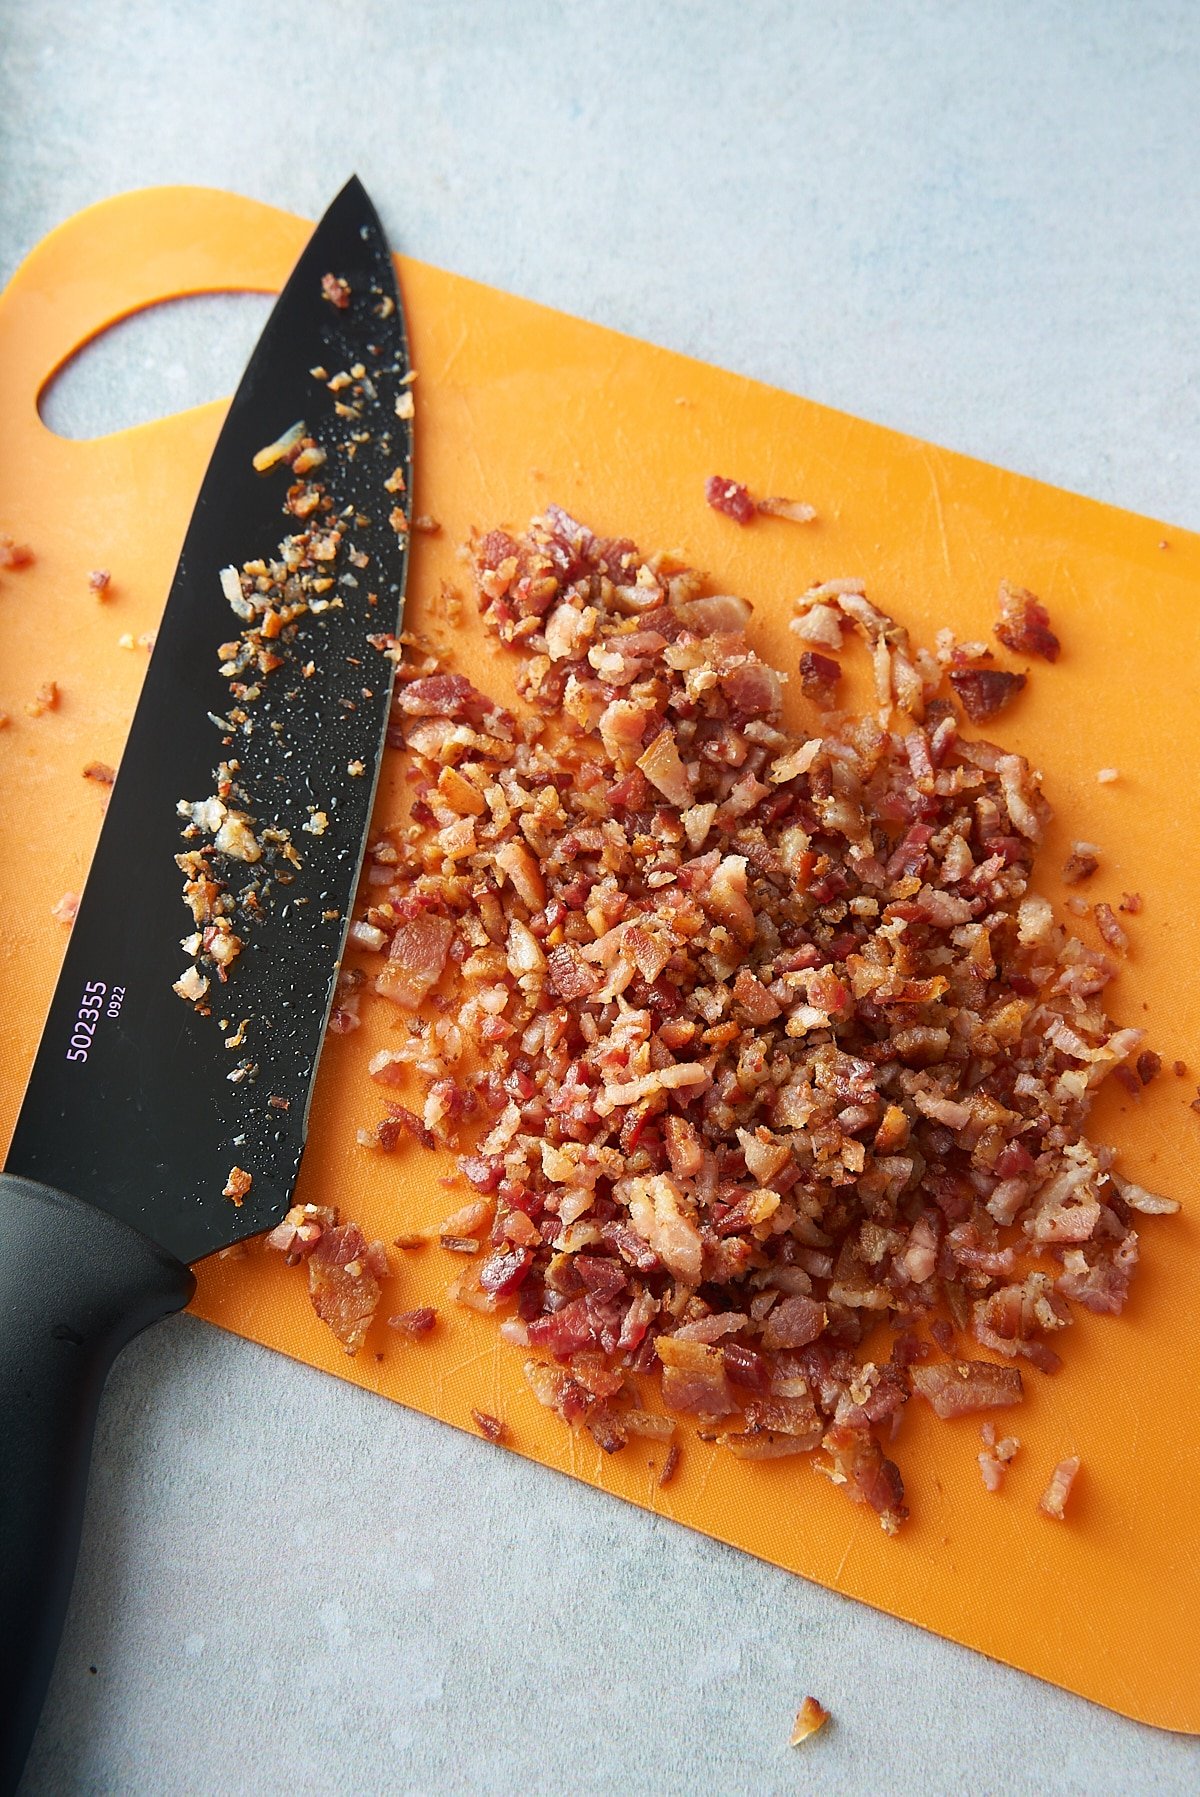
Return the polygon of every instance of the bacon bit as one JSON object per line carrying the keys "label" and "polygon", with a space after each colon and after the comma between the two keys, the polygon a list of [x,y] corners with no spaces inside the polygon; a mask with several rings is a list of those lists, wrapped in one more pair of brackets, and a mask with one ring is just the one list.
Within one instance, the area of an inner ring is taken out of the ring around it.
{"label": "bacon bit", "polygon": [[1129,945],[1129,939],[1126,932],[1118,922],[1109,904],[1101,902],[1093,906],[1093,914],[1099,931],[1106,943],[1120,955],[1126,955]]}
{"label": "bacon bit", "polygon": [[1097,782],[1103,785],[1115,783],[1120,779],[1120,771],[1114,767],[1106,767],[1098,770],[1096,777]]}
{"label": "bacon bit", "polygon": [[795,1719],[789,1743],[793,1747],[798,1746],[817,1732],[829,1721],[831,1713],[810,1695],[805,1697]]}
{"label": "bacon bit", "polygon": [[1143,910],[1144,902],[1141,894],[1136,892],[1131,893],[1127,892],[1122,894],[1122,898],[1118,908],[1123,913],[1133,915],[1139,914]]}
{"label": "bacon bit", "polygon": [[1055,1467],[1048,1485],[1039,1501],[1038,1510],[1048,1517],[1059,1520],[1064,1519],[1066,1506],[1081,1465],[1079,1457],[1074,1456],[1061,1460]]}
{"label": "bacon bit", "polygon": [[240,1208],[253,1183],[253,1175],[235,1165],[229,1173],[222,1195],[233,1203],[236,1207]]}
{"label": "bacon bit", "polygon": [[415,1009],[438,982],[446,965],[455,928],[450,919],[424,911],[400,926],[392,938],[388,963],[375,980],[375,990],[392,1003],[409,1010]]}
{"label": "bacon bit", "polygon": [[431,536],[440,534],[442,528],[440,522],[429,514],[416,514],[411,521],[412,532]]}
{"label": "bacon bit", "polygon": [[1022,1401],[1023,1383],[1018,1369],[981,1361],[963,1361],[913,1367],[911,1375],[914,1388],[931,1406],[940,1418],[945,1419],[982,1410],[1015,1405]]}
{"label": "bacon bit", "polygon": [[88,573],[88,583],[89,589],[102,599],[108,597],[111,580],[110,570],[105,569],[94,569]]}
{"label": "bacon bit", "polygon": [[1061,646],[1059,640],[1050,628],[1048,613],[1038,599],[1026,589],[1013,587],[1003,580],[999,590],[1000,622],[994,627],[997,638],[1014,653],[1038,656],[1052,663],[1057,660]]}
{"label": "bacon bit", "polygon": [[968,716],[974,722],[985,721],[996,715],[1027,683],[1026,675],[987,668],[952,670],[947,677]]}
{"label": "bacon bit", "polygon": [[342,278],[327,272],[321,279],[322,297],[338,310],[344,310],[349,307],[351,300],[351,290],[349,284]]}
{"label": "bacon bit", "polygon": [[305,434],[305,423],[301,420],[294,424],[272,443],[264,447],[253,455],[252,464],[256,472],[264,473],[281,462],[292,458],[292,452],[297,450]]}
{"label": "bacon bit", "polygon": [[1157,1077],[1162,1068],[1162,1057],[1152,1050],[1146,1050],[1138,1055],[1135,1064],[1137,1076],[1143,1087],[1149,1085],[1153,1079]]}
{"label": "bacon bit", "polygon": [[32,564],[35,558],[32,549],[27,545],[16,544],[10,536],[0,533],[0,570],[15,570],[24,568]]}
{"label": "bacon bit", "polygon": [[472,1408],[470,1414],[480,1433],[493,1443],[503,1445],[507,1439],[507,1429],[505,1423],[491,1414]]}
{"label": "bacon bit", "polygon": [[714,475],[708,478],[705,485],[705,496],[707,504],[713,509],[724,514],[744,527],[753,521],[756,509],[746,486],[723,477]]}
{"label": "bacon bit", "polygon": [[66,891],[51,908],[50,914],[57,921],[68,926],[72,925],[78,912],[80,901],[80,895],[74,892]]}
{"label": "bacon bit", "polygon": [[805,651],[800,658],[799,667],[802,693],[821,709],[828,709],[835,703],[836,689],[842,677],[842,670],[839,664],[831,658],[814,651]]}
{"label": "bacon bit", "polygon": [[414,398],[411,389],[407,389],[395,399],[395,415],[402,420],[412,420],[415,414]]}
{"label": "bacon bit", "polygon": [[434,1330],[437,1320],[437,1311],[430,1307],[421,1307],[387,1318],[387,1327],[411,1339],[421,1339],[427,1336]]}
{"label": "bacon bit", "polygon": [[1173,1063],[1173,1072],[1176,1078],[1184,1078],[1187,1074],[1187,1065],[1183,1060],[1176,1059]]}
{"label": "bacon bit", "polygon": [[106,763],[97,761],[87,764],[83,770],[83,778],[111,787],[115,780],[115,770]]}
{"label": "bacon bit", "polygon": [[1021,1444],[1018,1438],[1009,1436],[997,1442],[994,1424],[988,1422],[983,1425],[981,1435],[984,1445],[983,1449],[977,1457],[984,1485],[989,1494],[1000,1490],[1007,1467],[1018,1452]]}
{"label": "bacon bit", "polygon": [[1092,876],[1099,868],[1099,857],[1096,845],[1085,842],[1072,842],[1071,853],[1063,867],[1063,882],[1070,885],[1081,883]]}
{"label": "bacon bit", "polygon": [[25,711],[31,717],[40,717],[48,711],[57,710],[61,696],[57,683],[50,679],[40,686],[32,701],[26,702]]}
{"label": "bacon bit", "polygon": [[657,1480],[659,1488],[665,1487],[672,1481],[678,1469],[681,1458],[681,1451],[678,1443],[672,1442],[669,1448]]}
{"label": "bacon bit", "polygon": [[806,503],[782,497],[773,496],[760,499],[756,505],[756,510],[762,514],[779,517],[799,523],[807,523],[816,519],[817,513],[814,507]]}
{"label": "bacon bit", "polygon": [[382,1296],[380,1277],[387,1272],[386,1251],[381,1243],[368,1244],[356,1223],[325,1226],[308,1257],[310,1296],[315,1312],[330,1328],[349,1355],[354,1355],[362,1344]]}

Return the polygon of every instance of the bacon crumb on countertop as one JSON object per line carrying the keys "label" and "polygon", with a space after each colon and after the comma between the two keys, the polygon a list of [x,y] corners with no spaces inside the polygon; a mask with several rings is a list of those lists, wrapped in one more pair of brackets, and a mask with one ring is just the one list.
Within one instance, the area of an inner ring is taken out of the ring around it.
{"label": "bacon crumb on countertop", "polygon": [[1048,1517],[1059,1520],[1064,1519],[1066,1507],[1081,1465],[1079,1457],[1069,1457],[1060,1461],[1055,1468],[1048,1484],[1039,1501],[1038,1509]]}
{"label": "bacon crumb on countertop", "polygon": [[793,1747],[801,1744],[821,1729],[830,1718],[830,1712],[810,1695],[805,1697],[795,1719],[789,1743]]}
{"label": "bacon crumb on countertop", "polygon": [[[896,1433],[915,1389],[944,1417],[1019,1402],[1023,1374],[1053,1374],[1075,1308],[1119,1312],[1138,1262],[1137,1209],[1164,1202],[1119,1179],[1114,1150],[1088,1141],[1085,1122],[1097,1087],[1146,1047],[1143,1030],[1116,1026],[1103,1007],[1113,961],[1071,933],[1038,890],[1035,861],[1051,812],[1025,759],[968,733],[945,696],[948,675],[983,676],[1014,692],[1025,677],[962,665],[982,644],[923,649],[848,576],[814,584],[795,606],[821,675],[854,636],[869,654],[877,707],[861,718],[806,709],[798,731],[783,725],[783,677],[753,652],[746,601],[713,590],[696,570],[591,531],[553,505],[520,536],[492,529],[472,547],[478,602],[492,637],[518,650],[519,713],[505,709],[415,643],[403,664],[390,729],[411,783],[412,820],[375,845],[364,878],[378,992],[400,1009],[394,1043],[371,1068],[405,1090],[409,1133],[457,1147],[471,1202],[442,1224],[441,1244],[460,1255],[454,1300],[497,1319],[539,1401],[612,1454],[687,1421],[739,1459],[805,1458],[894,1532],[908,1515]],[[881,1322],[893,1338],[868,1358],[864,1343]],[[967,1358],[969,1340],[1001,1363]]]}

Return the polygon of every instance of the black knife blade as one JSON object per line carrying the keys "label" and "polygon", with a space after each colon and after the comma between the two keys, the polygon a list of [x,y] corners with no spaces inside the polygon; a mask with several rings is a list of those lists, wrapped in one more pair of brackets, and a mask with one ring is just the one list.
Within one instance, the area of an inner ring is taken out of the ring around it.
{"label": "black knife blade", "polygon": [[225,419],[189,526],[0,1184],[0,1794],[15,1788],[51,1671],[73,1573],[96,1408],[111,1360],[142,1327],[186,1303],[195,1284],[187,1263],[277,1221],[289,1202],[303,1150],[312,1085],[344,947],[386,732],[394,668],[385,651],[399,631],[406,575],[412,405],[405,321],[386,240],[364,188],[353,179],[329,208],[279,297]]}
{"label": "black knife blade", "polygon": [[[410,475],[410,424],[395,414],[408,364],[403,319],[387,245],[361,185],[352,181],[321,222],[272,313],[231,406],[195,507],[9,1153],[7,1168],[110,1210],[187,1261],[272,1224],[287,1206],[303,1146],[311,1086],[346,933],[390,703],[392,665],[367,639],[398,630],[407,541],[387,521],[398,498],[384,488],[397,466]],[[312,478],[325,484],[342,537],[335,560],[315,567],[333,583],[311,612],[271,644],[284,663],[263,677],[254,663],[239,686],[262,689],[256,700],[238,701],[216,650],[243,628],[222,588],[222,570],[277,557],[281,537],[302,524],[282,508],[295,474],[285,461],[256,474],[251,458],[301,419],[327,458]],[[252,865],[216,856],[219,873],[252,900],[231,915],[242,948],[222,984],[209,967],[208,1018],[172,992],[188,961],[179,944],[195,931],[175,858],[204,840],[184,838],[177,805],[215,797],[214,769],[236,761],[236,785],[258,830],[286,830],[297,867],[276,849]],[[240,1209],[221,1195],[235,1165],[253,1178]],[[327,273],[350,288],[344,309],[322,293]],[[362,376],[333,392],[326,383],[357,368]],[[313,812],[328,819],[323,835],[312,834]]]}

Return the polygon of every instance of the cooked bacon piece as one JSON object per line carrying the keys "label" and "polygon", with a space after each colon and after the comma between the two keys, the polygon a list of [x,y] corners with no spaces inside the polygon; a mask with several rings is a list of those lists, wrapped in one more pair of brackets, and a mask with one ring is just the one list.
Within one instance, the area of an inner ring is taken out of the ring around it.
{"label": "cooked bacon piece", "polygon": [[243,1169],[235,1165],[230,1171],[222,1195],[233,1203],[236,1207],[240,1208],[253,1185],[253,1176]]}
{"label": "cooked bacon piece", "polygon": [[327,272],[321,279],[322,297],[338,310],[345,310],[350,306],[351,290],[348,283],[342,278]]}
{"label": "cooked bacon piece", "polygon": [[115,770],[106,763],[95,761],[87,764],[83,770],[83,777],[110,787],[115,783]]}
{"label": "cooked bacon piece", "polygon": [[678,1443],[672,1442],[669,1448],[657,1481],[659,1488],[664,1487],[671,1482],[677,1471],[681,1457],[681,1453]]}
{"label": "cooked bacon piece", "polygon": [[349,1355],[354,1355],[362,1344],[382,1296],[380,1278],[387,1273],[386,1251],[381,1243],[368,1244],[356,1223],[326,1226],[308,1257],[310,1296],[316,1314],[328,1325]]}
{"label": "cooked bacon piece", "polygon": [[1078,841],[1072,843],[1071,853],[1063,867],[1063,882],[1070,885],[1081,883],[1091,877],[1099,868],[1099,856],[1095,845],[1086,842]]}
{"label": "cooked bacon piece", "polygon": [[886,1533],[893,1534],[908,1515],[904,1500],[904,1485],[898,1467],[885,1457],[879,1445],[871,1435],[838,1424],[824,1435],[822,1445],[831,1457],[834,1482],[845,1484],[852,1499],[875,1510]]}
{"label": "cooked bacon piece", "polygon": [[837,687],[842,679],[841,665],[832,658],[810,649],[800,656],[799,668],[802,694],[822,709],[828,709],[835,704]]}
{"label": "cooked bacon piece", "polygon": [[27,545],[18,544],[8,535],[0,533],[0,570],[24,568],[32,564],[34,557],[32,549]]}
{"label": "cooked bacon piece", "polygon": [[746,486],[723,477],[714,475],[708,478],[705,485],[705,498],[711,508],[728,516],[743,526],[753,521],[756,509]]}
{"label": "cooked bacon piece", "polygon": [[981,1432],[984,1446],[977,1458],[985,1488],[991,1493],[999,1492],[1007,1468],[1020,1448],[1020,1441],[1015,1437],[1010,1436],[997,1441],[994,1425],[989,1422],[984,1424]]}
{"label": "cooked bacon piece", "polygon": [[1048,613],[1037,598],[1026,589],[1013,587],[1002,580],[999,591],[1000,622],[994,627],[997,638],[1014,653],[1038,656],[1052,663],[1057,660],[1060,650],[1060,641],[1050,628]]}
{"label": "cooked bacon piece", "polygon": [[51,908],[51,916],[57,921],[70,926],[74,921],[77,914],[80,902],[80,895],[69,891],[63,893]]}
{"label": "cooked bacon piece", "polygon": [[1120,955],[1127,954],[1129,939],[1126,932],[1118,922],[1109,904],[1101,902],[1092,907],[1098,930],[1106,943]]}
{"label": "cooked bacon piece", "polygon": [[801,1348],[816,1340],[825,1328],[827,1318],[824,1306],[805,1295],[783,1298],[769,1313],[764,1327],[762,1339],[764,1348],[769,1350]]}
{"label": "cooked bacon piece", "polygon": [[401,925],[392,939],[387,963],[374,982],[376,991],[393,1003],[405,1009],[415,1010],[438,981],[445,967],[455,929],[450,919],[425,911]]}
{"label": "cooked bacon piece", "polygon": [[1139,1080],[1143,1086],[1150,1084],[1162,1070],[1162,1057],[1152,1050],[1145,1050],[1136,1057],[1135,1068]]}
{"label": "cooked bacon piece", "polygon": [[767,496],[757,501],[756,508],[759,513],[770,516],[774,516],[800,523],[812,522],[817,516],[816,508],[806,503],[779,496]]}
{"label": "cooked bacon piece", "polygon": [[951,670],[948,679],[968,716],[974,722],[986,721],[996,715],[1027,683],[1026,675],[988,668]]}
{"label": "cooked bacon piece", "polygon": [[437,1320],[437,1311],[431,1307],[421,1307],[387,1318],[387,1327],[412,1339],[422,1339],[434,1330]]}
{"label": "cooked bacon piece", "polygon": [[507,1429],[503,1421],[488,1413],[472,1408],[471,1415],[478,1430],[490,1441],[496,1444],[503,1444],[507,1437]]}
{"label": "cooked bacon piece", "polygon": [[663,1368],[662,1380],[663,1400],[668,1409],[710,1421],[717,1420],[733,1412],[736,1407],[729,1389],[723,1357],[719,1349],[699,1342],[681,1340],[674,1336],[667,1335],[656,1338],[656,1351]]}
{"label": "cooked bacon piece", "polygon": [[830,1712],[810,1695],[805,1697],[795,1719],[789,1743],[793,1747],[797,1746],[820,1730],[830,1718]]}
{"label": "cooked bacon piece", "polygon": [[978,1411],[1010,1406],[1022,1402],[1023,1384],[1019,1369],[982,1361],[959,1361],[916,1366],[911,1370],[913,1388],[924,1397],[940,1418],[946,1419]]}
{"label": "cooked bacon piece", "polygon": [[1048,1517],[1059,1520],[1064,1519],[1066,1506],[1081,1465],[1079,1457],[1073,1456],[1061,1460],[1056,1466],[1038,1505],[1039,1511]]}

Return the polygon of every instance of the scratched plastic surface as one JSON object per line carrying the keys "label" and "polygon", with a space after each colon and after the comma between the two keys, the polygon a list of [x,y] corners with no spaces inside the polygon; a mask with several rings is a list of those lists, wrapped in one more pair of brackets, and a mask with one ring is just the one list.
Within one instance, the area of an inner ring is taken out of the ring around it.
{"label": "scratched plastic surface", "polygon": [[[309,1310],[304,1278],[262,1251],[201,1264],[196,1310],[214,1322],[464,1428],[473,1405],[505,1418],[515,1450],[1152,1724],[1200,1733],[1200,1568],[1194,1510],[1200,1482],[1200,1258],[1195,1169],[1200,1123],[1187,1107],[1200,1073],[1200,991],[1192,885],[1200,818],[1200,538],[972,461],[401,258],[418,384],[417,509],[437,516],[443,534],[415,542],[408,617],[415,627],[442,581],[465,584],[456,548],[475,526],[519,523],[554,498],[603,531],[680,551],[755,604],[754,642],[783,669],[795,663],[787,600],[816,579],[850,573],[926,642],[944,622],[968,638],[988,635],[1001,576],[1029,586],[1046,600],[1065,647],[1057,668],[1041,667],[995,733],[1042,767],[1056,812],[1039,884],[1061,904],[1057,870],[1076,836],[1100,842],[1104,858],[1088,897],[1144,893],[1128,964],[1110,993],[1115,1016],[1147,1027],[1167,1069],[1138,1101],[1110,1089],[1093,1112],[1093,1133],[1118,1145],[1128,1173],[1183,1200],[1179,1218],[1147,1221],[1135,1294],[1121,1319],[1077,1318],[1057,1378],[1030,1377],[1015,1427],[1025,1445],[998,1497],[981,1487],[977,1418],[943,1425],[914,1403],[895,1448],[908,1484],[913,1519],[895,1541],[803,1462],[745,1465],[687,1438],[678,1476],[660,1491],[651,1451],[636,1444],[610,1459],[537,1406],[492,1321],[445,1304],[444,1288],[463,1263],[435,1246],[396,1255],[383,1313],[433,1303],[444,1319],[428,1343],[406,1345],[381,1326],[351,1361]],[[38,247],[0,301],[0,410],[8,432],[0,488],[0,529],[34,545],[36,566],[0,577],[0,831],[0,1142],[7,1142],[64,944],[49,907],[82,879],[100,821],[102,793],[79,775],[88,760],[117,760],[144,663],[116,641],[153,628],[222,410],[214,405],[94,442],[63,442],[40,425],[35,401],[48,376],[91,334],[138,307],[184,292],[278,288],[307,237],[305,222],[228,194],[166,188],[124,196],[77,216]],[[394,1038],[387,1007],[365,1004],[363,1029],[325,1047],[299,1196],[335,1204],[385,1239],[434,1224],[459,1200],[438,1182],[450,1160],[406,1148],[386,1157],[356,1147],[354,1131],[380,1113],[365,1061]],[[817,526],[763,519],[744,532],[703,506],[702,480],[715,470],[815,504]],[[1066,1525],[1040,1518],[1035,1505],[1053,1463],[1069,1451],[1084,1461]],[[469,622],[460,630],[461,665],[502,697],[512,674]],[[380,786],[379,819],[397,811],[403,769],[392,755]],[[63,692],[58,710],[30,719],[24,703],[51,677]],[[110,602],[88,592],[88,569],[112,569]],[[1104,766],[1121,770],[1114,786],[1095,782]]]}

